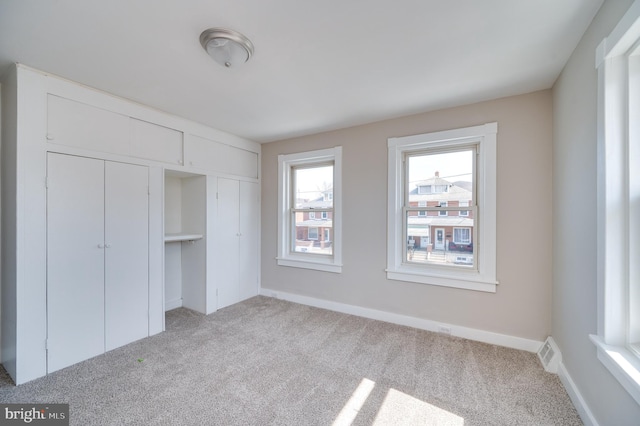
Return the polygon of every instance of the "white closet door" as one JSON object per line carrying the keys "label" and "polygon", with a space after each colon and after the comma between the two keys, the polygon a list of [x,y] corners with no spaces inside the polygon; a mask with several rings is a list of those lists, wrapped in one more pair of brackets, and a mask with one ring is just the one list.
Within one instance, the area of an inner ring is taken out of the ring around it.
{"label": "white closet door", "polygon": [[148,171],[148,167],[119,163],[105,162],[105,253],[106,267],[105,271],[106,343],[106,350],[110,350],[150,335],[148,330],[149,272],[148,248],[149,242]]}
{"label": "white closet door", "polygon": [[48,154],[47,227],[47,356],[49,373],[105,352],[104,351],[104,162],[99,160],[56,154]]}
{"label": "white closet door", "polygon": [[258,246],[259,242],[258,233],[259,208],[260,210],[258,183],[240,181],[240,202],[239,206],[240,222],[240,241],[239,264],[239,299],[244,300],[258,295],[258,267],[259,263],[258,254],[259,253]]}
{"label": "white closet door", "polygon": [[240,238],[239,223],[239,181],[222,178],[218,178],[218,185],[217,222],[216,226],[217,232],[218,254],[217,258],[218,270],[218,286],[217,309],[222,308],[238,302],[240,298],[238,270],[239,272],[239,242]]}

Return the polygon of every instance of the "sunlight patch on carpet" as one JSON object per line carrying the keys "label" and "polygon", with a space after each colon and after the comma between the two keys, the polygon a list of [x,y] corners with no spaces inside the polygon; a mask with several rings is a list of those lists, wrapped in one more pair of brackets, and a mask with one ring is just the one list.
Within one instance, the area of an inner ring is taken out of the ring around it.
{"label": "sunlight patch on carpet", "polygon": [[360,383],[333,423],[333,426],[349,426],[357,416],[359,412],[375,386],[375,382],[368,379],[364,378]]}
{"label": "sunlight patch on carpet", "polygon": [[425,424],[443,426],[464,426],[464,419],[450,412],[425,402],[399,391],[390,388],[377,414],[373,424],[378,426],[389,425]]}

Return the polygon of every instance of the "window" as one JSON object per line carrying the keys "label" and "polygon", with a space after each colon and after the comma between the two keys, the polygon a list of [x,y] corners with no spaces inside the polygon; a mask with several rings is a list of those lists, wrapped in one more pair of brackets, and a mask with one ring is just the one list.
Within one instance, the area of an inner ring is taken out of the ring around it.
{"label": "window", "polygon": [[[460,210],[459,212],[459,216],[469,216],[469,211],[467,210]],[[469,202],[467,201],[460,201],[459,204],[460,207],[467,207],[469,206]]]}
{"label": "window", "polygon": [[438,185],[432,184],[434,185],[419,185],[418,188],[418,194],[424,194],[439,193],[448,192],[449,185]]}
{"label": "window", "polygon": [[471,229],[469,228],[454,228],[453,239],[454,243],[457,244],[467,244],[467,245],[471,243]]}
{"label": "window", "polygon": [[[387,275],[389,279],[491,292],[496,292],[496,176],[497,122],[484,125],[433,133],[389,139],[388,144],[388,232]],[[423,247],[415,243],[417,237],[434,242]],[[414,200],[418,195],[426,204],[425,208]],[[459,262],[460,253],[464,252],[465,262]],[[469,200],[465,203],[457,203],[461,199]]]}
{"label": "window", "polygon": [[309,227],[308,230],[308,240],[318,240],[318,228],[316,227]]}
{"label": "window", "polygon": [[331,240],[330,233],[330,229],[324,229],[324,238],[323,238],[325,242],[330,242]]}
{"label": "window", "polygon": [[[446,210],[439,210],[438,212],[439,216],[446,216],[448,215],[448,211]],[[440,202],[439,203],[439,207],[445,208],[447,207],[447,203],[446,201],[442,201]]]}
{"label": "window", "polygon": [[[277,263],[281,266],[297,267],[337,273],[341,272],[341,146],[336,148],[278,156],[279,168],[278,204],[279,208],[278,227],[278,250]],[[332,238],[331,244],[324,244],[328,235]],[[327,221],[321,224],[317,221],[319,217]],[[306,222],[305,216],[314,221]],[[325,240],[320,240],[321,235]]]}
{"label": "window", "polygon": [[[418,216],[425,217],[427,216],[426,211],[427,210],[419,210],[418,212]],[[427,202],[425,201],[419,201],[418,203],[418,207],[427,207]]]}
{"label": "window", "polygon": [[637,166],[640,162],[640,125],[637,119],[640,109],[640,1],[636,1],[607,38],[596,49],[596,61],[598,72],[598,157],[597,235],[598,321],[597,335],[590,336],[597,348],[598,359],[640,405],[640,357],[637,352],[640,346],[640,265],[637,261],[640,256],[640,171]]}

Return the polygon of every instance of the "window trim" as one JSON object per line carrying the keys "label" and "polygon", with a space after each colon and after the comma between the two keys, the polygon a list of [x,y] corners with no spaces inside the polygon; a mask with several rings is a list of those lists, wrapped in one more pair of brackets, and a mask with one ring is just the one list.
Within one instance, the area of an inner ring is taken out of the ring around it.
{"label": "window trim", "polygon": [[[640,148],[640,130],[629,117],[636,114],[640,105],[630,102],[635,97],[629,95],[630,90],[638,91],[637,82],[630,79],[629,67],[637,67],[640,38],[640,1],[636,0],[613,30],[596,48],[596,68],[598,73],[597,156],[597,304],[597,334],[589,336],[597,348],[597,358],[640,405],[640,358],[629,348],[628,333],[630,309],[629,304],[629,291],[638,291],[637,271],[633,269],[630,261],[640,250],[630,232],[638,232],[640,220],[629,214],[630,185],[629,178],[636,171],[630,166],[633,157]],[[636,79],[640,72],[635,68]]]}
{"label": "window trim", "polygon": [[[276,260],[279,266],[295,267],[335,273],[342,273],[342,196],[341,192],[342,184],[342,147],[338,146],[333,148],[289,154],[278,154],[278,253]],[[333,209],[332,226],[333,230],[332,255],[315,255],[310,253],[292,252],[289,248],[292,229],[291,209],[294,207],[291,195],[292,186],[291,169],[296,166],[321,164],[333,161],[334,168],[333,185]]]}
{"label": "window trim", "polygon": [[[497,122],[477,126],[388,139],[388,214],[387,279],[489,292],[495,292],[498,282],[496,276],[496,212]],[[478,268],[470,271],[462,268],[429,267],[429,265],[415,265],[404,262],[403,255],[404,251],[403,214],[405,186],[403,161],[406,153],[428,149],[460,146],[477,144],[476,194],[478,207],[481,212],[476,219],[476,228],[481,229],[474,238],[477,249]]]}

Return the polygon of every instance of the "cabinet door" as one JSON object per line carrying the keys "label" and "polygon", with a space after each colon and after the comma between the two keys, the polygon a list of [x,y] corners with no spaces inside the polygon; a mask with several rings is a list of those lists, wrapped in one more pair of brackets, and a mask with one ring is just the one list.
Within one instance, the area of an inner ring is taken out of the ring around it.
{"label": "cabinet door", "polygon": [[258,291],[259,240],[258,235],[259,213],[260,209],[258,184],[249,182],[242,181],[240,184],[240,202],[239,206],[240,222],[240,241],[239,264],[239,300],[244,300],[257,295]]}
{"label": "cabinet door", "polygon": [[126,155],[129,151],[129,118],[123,115],[108,111],[78,102],[49,94],[47,99],[48,105],[47,139],[52,143],[98,151]]}
{"label": "cabinet door", "polygon": [[112,162],[105,162],[105,290],[105,310],[106,350],[110,350],[149,335],[149,304],[149,240],[148,167]]}
{"label": "cabinet door", "polygon": [[206,170],[213,171],[254,178],[258,178],[258,157],[257,153],[248,151],[211,140],[192,135],[187,139],[185,139],[185,155],[186,165],[195,167]]}
{"label": "cabinet door", "polygon": [[218,265],[217,308],[219,309],[231,305],[240,301],[239,279],[239,215],[239,181],[230,179],[218,178],[218,184],[217,189],[218,193],[216,235],[217,251],[216,260]]}
{"label": "cabinet door", "polygon": [[47,311],[48,369],[49,373],[100,354],[104,351],[104,162],[100,160],[56,154],[48,154],[47,162],[48,172],[47,207]]}
{"label": "cabinet door", "polygon": [[183,164],[183,136],[182,132],[151,123],[131,118],[130,117],[131,135],[130,155],[136,157],[149,159],[174,164]]}

